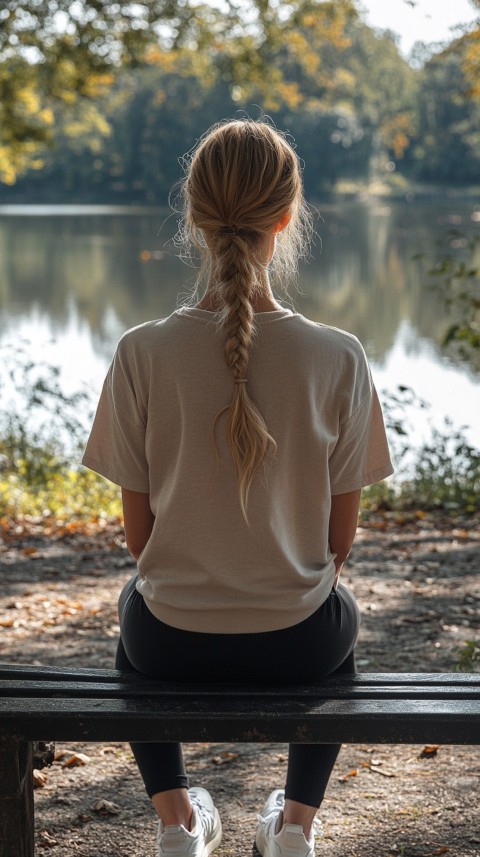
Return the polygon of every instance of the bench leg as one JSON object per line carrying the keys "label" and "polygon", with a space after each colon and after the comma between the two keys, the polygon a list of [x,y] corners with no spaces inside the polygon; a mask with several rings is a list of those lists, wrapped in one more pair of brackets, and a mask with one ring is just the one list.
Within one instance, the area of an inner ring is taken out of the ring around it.
{"label": "bench leg", "polygon": [[0,739],[0,857],[34,857],[34,815],[33,792],[33,748],[31,743],[23,739],[9,737]]}

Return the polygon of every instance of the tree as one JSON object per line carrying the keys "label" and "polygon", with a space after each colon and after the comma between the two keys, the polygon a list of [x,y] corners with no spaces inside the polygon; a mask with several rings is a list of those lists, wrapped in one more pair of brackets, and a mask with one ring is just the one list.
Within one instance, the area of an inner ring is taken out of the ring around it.
{"label": "tree", "polygon": [[470,85],[463,71],[464,43],[462,38],[452,46],[433,57],[420,72],[418,133],[412,147],[413,175],[422,181],[432,181],[453,184],[477,183],[480,170],[480,99],[471,98]]}
{"label": "tree", "polygon": [[242,88],[242,96],[253,88],[291,100],[298,96],[295,84],[285,80],[276,59],[280,50],[286,49],[298,57],[299,62],[319,71],[321,63],[307,40],[296,35],[299,29],[321,32],[332,42],[340,40],[348,20],[357,14],[352,0],[278,0],[274,5],[266,0],[250,0],[249,4],[226,0],[223,10],[191,0],[150,0],[138,3],[122,0],[4,0],[0,16],[0,178],[11,183],[28,167],[35,168],[41,165],[40,151],[45,144],[52,144],[57,111],[75,103],[80,114],[84,102],[93,100],[111,88],[120,69],[157,63],[168,64],[170,55],[186,57],[198,71],[201,62],[206,77],[228,80]]}
{"label": "tree", "polygon": [[349,83],[345,88],[345,98],[351,105],[365,136],[371,140],[371,170],[375,173],[383,163],[402,159],[415,132],[415,103],[417,95],[417,75],[399,53],[394,37],[389,31],[379,34],[361,22],[353,22],[347,31],[351,37],[351,44],[343,61],[350,73]]}
{"label": "tree", "polygon": [[461,39],[463,50],[462,70],[465,78],[469,84],[468,93],[470,97],[480,100],[480,0],[470,0],[471,5],[479,11],[479,19],[473,29],[465,34]]}

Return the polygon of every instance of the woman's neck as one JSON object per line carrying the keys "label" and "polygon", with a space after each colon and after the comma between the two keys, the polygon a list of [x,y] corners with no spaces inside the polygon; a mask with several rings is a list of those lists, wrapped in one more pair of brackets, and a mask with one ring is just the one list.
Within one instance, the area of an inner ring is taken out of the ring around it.
{"label": "woman's neck", "polygon": [[[267,281],[261,290],[257,290],[252,297],[251,304],[254,312],[264,312],[277,311],[284,308],[275,300],[270,285]],[[197,308],[214,312],[222,309],[222,303],[220,302],[214,285],[210,283],[205,293],[201,299],[196,305]]]}
{"label": "woman's neck", "polygon": [[[276,311],[284,309],[273,297],[258,295],[251,302],[254,313]],[[222,308],[216,296],[209,295],[208,290],[201,300],[196,304],[196,308],[214,312],[218,311]]]}

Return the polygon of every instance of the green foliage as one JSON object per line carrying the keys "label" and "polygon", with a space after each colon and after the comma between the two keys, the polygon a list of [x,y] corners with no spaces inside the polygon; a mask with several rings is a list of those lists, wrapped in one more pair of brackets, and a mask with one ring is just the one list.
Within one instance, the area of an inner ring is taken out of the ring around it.
{"label": "green foliage", "polygon": [[[62,388],[58,369],[45,363],[37,365],[31,360],[27,349],[18,349],[11,363],[15,366],[8,375],[4,375],[0,387],[3,402],[11,401],[0,417],[0,506],[3,518],[14,519],[20,516],[38,516],[63,522],[79,519],[89,522],[108,517],[121,518],[121,504],[118,488],[79,465],[86,434],[85,424],[79,417],[79,408],[86,409],[89,400],[84,392],[66,394]],[[396,482],[380,483],[363,492],[363,509],[436,509],[471,513],[480,511],[480,453],[467,442],[462,432],[446,421],[444,431],[433,430],[431,440],[415,453],[413,462]],[[425,406],[408,387],[399,387],[395,393],[383,396],[387,429],[397,457],[400,461],[408,449],[408,421],[405,411]],[[15,398],[15,391],[22,393]]]}
{"label": "green foliage", "polygon": [[470,238],[455,230],[450,230],[446,243],[452,249],[441,257],[429,274],[436,280],[451,315],[451,321],[444,335],[442,345],[452,356],[465,362],[476,371],[480,371],[480,238],[477,234]]}
{"label": "green foliage", "polygon": [[[36,0],[4,0],[0,15],[0,180],[13,184],[20,173],[40,165],[45,145],[58,141],[56,130],[63,114],[75,106],[78,114],[92,113],[91,103],[109,94],[120,70],[155,65],[172,70],[172,58],[180,64],[186,64],[197,79],[198,89],[214,81],[225,80],[240,87],[244,97],[261,92],[267,107],[298,98],[298,86],[285,77],[285,67],[277,61],[282,50],[296,58],[296,62],[325,84],[328,80],[328,72],[318,58],[318,39],[341,47],[346,23],[357,14],[351,0],[324,2],[313,0],[280,0],[274,5],[255,0],[239,5],[227,1],[222,9],[188,0],[180,3],[173,0],[151,0],[147,3],[104,0],[51,0],[47,3]],[[83,129],[94,135],[98,117]],[[90,111],[86,111],[85,102],[90,102]]]}
{"label": "green foliage", "polygon": [[65,199],[108,201],[120,195],[137,200],[165,200],[178,174],[176,159],[214,121],[239,111],[272,114],[280,126],[292,129],[307,167],[306,184],[310,197],[318,197],[340,180],[353,178],[385,189],[402,190],[406,177],[423,182],[466,183],[477,181],[480,170],[480,99],[479,94],[480,28],[476,27],[435,56],[425,55],[423,68],[413,68],[402,58],[391,34],[377,32],[364,25],[354,0],[280,0],[273,4],[253,0],[239,5],[228,0],[222,10],[208,4],[159,0],[141,4],[103,0],[50,0],[5,0],[0,11],[0,181],[12,185],[26,175],[24,187],[30,198],[36,190],[50,201]]}
{"label": "green foliage", "polygon": [[79,416],[80,409],[85,407],[89,396],[83,391],[67,394],[63,390],[59,368],[44,362],[34,362],[29,349],[26,345],[13,350],[7,347],[2,348],[4,354],[8,350],[8,358],[3,360],[3,365],[11,368],[5,370],[0,385],[3,407],[0,416],[0,453],[3,472],[18,474],[33,485],[42,485],[70,460],[72,452],[80,449],[84,433],[84,422]]}
{"label": "green foliage", "polygon": [[480,451],[469,444],[462,431],[453,428],[451,421],[445,419],[445,427],[442,431],[434,428],[429,442],[423,444],[416,455],[412,476],[401,484],[400,494],[404,499],[409,498],[412,504],[421,509],[436,509],[440,508],[454,512],[478,512],[480,508]]}
{"label": "green foliage", "polygon": [[343,58],[343,65],[347,67],[350,75],[350,91],[346,94],[356,113],[361,119],[362,128],[372,136],[371,166],[374,173],[381,173],[385,166],[385,162],[401,160],[415,135],[419,76],[400,56],[396,45],[389,32],[378,34],[364,24],[353,22],[348,31],[352,41]]}
{"label": "green foliage", "polygon": [[406,120],[416,84],[416,74],[401,57],[389,36],[377,37],[348,10],[348,4],[335,4],[335,17],[329,3],[321,3],[322,13],[313,28],[297,9],[298,29],[284,34],[280,42],[264,37],[260,59],[257,55],[255,39],[251,44],[256,59],[242,68],[246,43],[223,39],[209,54],[185,49],[167,52],[150,47],[145,63],[119,70],[108,93],[99,93],[93,102],[80,99],[71,104],[58,103],[54,109],[53,148],[39,150],[43,165],[41,170],[27,172],[25,180],[17,180],[16,192],[51,200],[106,201],[121,197],[135,201],[164,202],[179,176],[178,158],[209,125],[221,118],[246,112],[256,116],[268,111],[281,128],[292,128],[301,158],[306,162],[305,181],[308,196],[320,198],[342,177],[369,176],[372,169],[385,173],[385,164],[410,142],[404,134]]}
{"label": "green foliage", "polygon": [[394,393],[381,393],[386,428],[396,468],[394,481],[382,482],[369,487],[362,492],[362,504],[364,509],[384,509],[434,511],[443,510],[453,513],[477,513],[480,509],[480,451],[468,442],[463,429],[455,428],[451,420],[445,419],[442,430],[432,427],[430,439],[422,444],[417,450],[412,450],[410,439],[416,412],[420,409],[428,408],[428,404],[417,397],[411,388],[400,385]]}
{"label": "green foliage", "polygon": [[434,55],[419,72],[416,126],[418,130],[407,158],[407,168],[411,176],[420,182],[434,182],[446,184],[477,184],[480,171],[480,99],[474,93],[464,62],[464,44],[461,39],[441,53]]}
{"label": "green foliage", "polygon": [[88,520],[103,515],[120,517],[121,511],[118,489],[89,471],[79,469],[78,465],[85,439],[85,425],[78,412],[87,411],[88,397],[84,391],[66,394],[63,389],[58,368],[45,363],[34,363],[26,346],[8,354],[8,365],[14,367],[0,377],[0,391],[3,407],[0,416],[0,506],[3,516],[15,518],[20,515],[46,515],[65,520],[74,517],[81,517]]}
{"label": "green foliage", "polygon": [[[119,489],[99,476],[90,471],[67,468],[57,461],[55,471],[48,452],[37,448],[36,453],[38,458],[37,477],[36,483],[31,483],[21,471],[12,472],[0,471],[0,503],[3,517],[11,519],[28,516],[39,517],[50,520],[54,519],[57,523],[75,520],[82,520],[86,522],[95,522],[101,519],[112,518],[121,519],[122,509]],[[43,481],[40,480],[40,473],[44,474]]]}
{"label": "green foliage", "polygon": [[396,452],[399,457],[404,453],[407,442],[403,440],[409,436],[410,428],[406,414],[408,411],[428,408],[428,403],[418,397],[415,392],[411,387],[404,385],[398,385],[396,391],[382,391],[382,405],[385,425],[393,443],[398,442],[399,438],[403,441],[400,447],[396,446]]}
{"label": "green foliage", "polygon": [[389,511],[403,508],[403,502],[401,496],[395,489],[391,482],[382,481],[374,484],[362,490],[361,499],[361,512],[366,512]]}
{"label": "green foliage", "polygon": [[466,640],[462,647],[457,647],[455,653],[458,659],[453,671],[462,672],[477,672],[480,664],[480,646],[478,642],[474,640]]}

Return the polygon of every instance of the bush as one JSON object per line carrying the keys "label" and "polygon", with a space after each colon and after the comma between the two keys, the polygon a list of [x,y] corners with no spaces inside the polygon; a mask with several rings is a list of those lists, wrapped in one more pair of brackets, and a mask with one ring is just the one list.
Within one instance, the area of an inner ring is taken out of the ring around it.
{"label": "bush", "polygon": [[0,378],[0,395],[5,404],[0,415],[0,506],[5,517],[12,518],[25,515],[50,516],[65,520],[77,517],[88,519],[106,515],[121,516],[121,506],[118,488],[91,472],[80,468],[79,462],[86,437],[86,426],[92,418],[88,392],[81,390],[67,395],[62,388],[59,369],[44,362],[34,363],[27,347],[21,347],[8,355],[8,365],[13,366]]}
{"label": "bush", "polygon": [[454,428],[452,421],[446,418],[442,429],[431,428],[431,438],[416,450],[412,448],[409,440],[417,410],[427,408],[428,404],[417,397],[409,387],[400,386],[395,393],[382,392],[386,428],[394,460],[397,466],[395,477],[391,482],[382,482],[365,489],[362,496],[362,503],[365,509],[440,510],[462,513],[472,513],[480,510],[480,451],[469,443],[465,435],[465,428]]}
{"label": "bush", "polygon": [[[13,519],[27,515],[65,521],[76,519],[94,521],[108,517],[120,518],[122,513],[119,488],[80,466],[81,455],[92,416],[87,392],[76,392],[68,395],[62,390],[58,370],[46,364],[33,364],[25,351],[18,350],[14,367],[0,384],[2,400],[6,389],[11,400],[0,416],[0,507],[5,518]],[[363,492],[362,503],[363,509],[434,510],[439,509],[460,513],[480,511],[480,452],[468,443],[461,429],[454,429],[451,422],[447,420],[442,431],[433,428],[431,440],[416,451],[409,448],[411,412],[428,406],[418,399],[409,387],[400,386],[395,393],[383,393],[386,425],[395,458],[400,464],[394,480],[373,485]]]}

